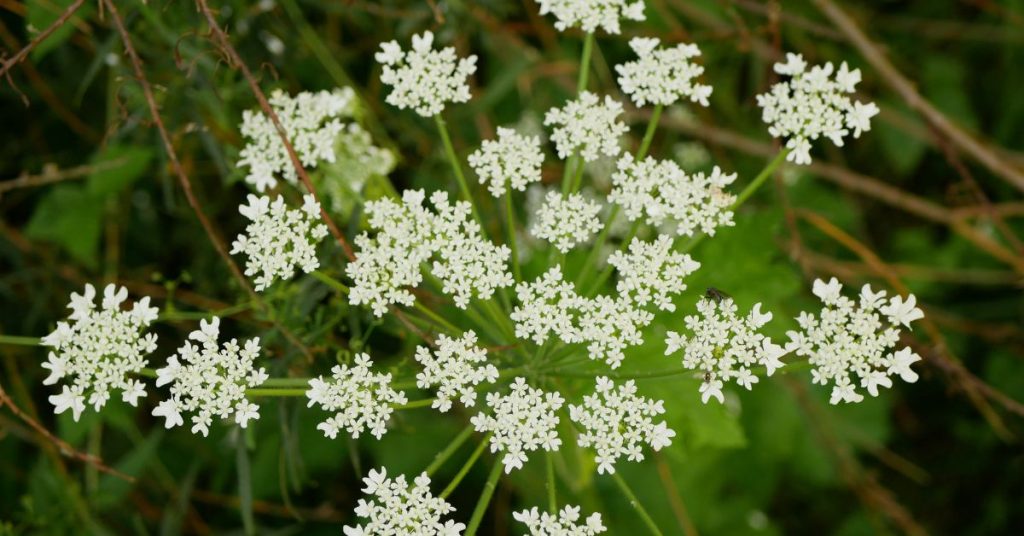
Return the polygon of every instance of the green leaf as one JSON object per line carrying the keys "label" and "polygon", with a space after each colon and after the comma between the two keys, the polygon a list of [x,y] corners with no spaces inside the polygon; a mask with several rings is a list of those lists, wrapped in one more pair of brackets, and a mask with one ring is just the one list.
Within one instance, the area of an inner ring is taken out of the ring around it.
{"label": "green leaf", "polygon": [[87,191],[84,186],[77,184],[64,184],[55,187],[39,202],[26,228],[28,238],[50,241],[60,246],[76,260],[91,268],[95,268],[97,264],[97,253],[103,215],[103,208],[101,200]]}
{"label": "green leaf", "polygon": [[122,191],[138,179],[148,168],[153,156],[153,150],[141,147],[110,145],[100,152],[96,154],[92,160],[92,165],[99,169],[88,176],[87,183],[89,193],[96,195],[108,195]]}
{"label": "green leaf", "polygon": [[[26,32],[32,39],[40,32],[44,31],[59,18],[64,11],[72,4],[74,0],[27,0],[26,5]],[[76,23],[81,23],[82,17],[87,17],[92,11],[91,4],[87,2],[78,9],[75,15],[58,28],[32,50],[31,57],[34,62],[41,59],[52,50],[60,45],[72,35]]]}

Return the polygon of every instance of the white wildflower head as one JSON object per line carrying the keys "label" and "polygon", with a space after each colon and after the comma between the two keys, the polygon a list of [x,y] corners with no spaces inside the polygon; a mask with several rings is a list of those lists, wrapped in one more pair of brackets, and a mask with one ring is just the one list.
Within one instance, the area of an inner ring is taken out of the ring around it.
{"label": "white wildflower head", "polygon": [[544,125],[554,127],[551,139],[555,144],[559,158],[566,159],[577,153],[587,162],[597,160],[601,154],[611,157],[617,156],[620,152],[620,137],[628,131],[627,126],[616,118],[623,112],[622,104],[606,95],[603,105],[597,95],[584,91],[577,100],[569,101],[563,108],[552,108],[545,114]]}
{"label": "white wildflower head", "polygon": [[696,83],[695,79],[704,72],[704,68],[690,60],[701,55],[699,48],[693,44],[682,44],[669,48],[658,48],[660,40],[656,38],[644,38],[638,37],[630,40],[630,46],[638,56],[637,60],[616,66],[619,85],[623,92],[629,95],[635,104],[640,107],[650,104],[667,106],[683,99],[688,99],[705,107],[709,105],[708,98],[712,92],[711,86]]}
{"label": "white wildflower head", "polygon": [[[336,138],[343,128],[341,118],[351,115],[355,100],[354,91],[350,88],[340,88],[333,91],[303,92],[293,97],[280,90],[276,90],[270,95],[269,103],[277,116],[302,165],[308,168],[317,166],[322,161],[335,162],[334,146]],[[243,114],[241,132],[247,143],[240,153],[239,166],[249,168],[245,180],[260,192],[275,187],[279,176],[291,183],[298,183],[298,178],[293,163],[281,138],[272,120],[260,111],[246,110]]]}
{"label": "white wildflower head", "polygon": [[468,164],[476,173],[481,184],[487,185],[491,194],[496,198],[504,195],[508,187],[524,192],[528,185],[542,181],[541,168],[544,157],[539,136],[525,136],[510,128],[498,127],[497,132],[497,140],[485,140],[479,149],[469,155]]}
{"label": "white wildflower head", "polygon": [[576,246],[587,242],[603,228],[599,216],[601,205],[586,198],[581,194],[575,193],[564,196],[559,192],[553,190],[547,194],[544,202],[536,216],[531,233],[536,237],[547,241],[556,247],[560,252],[565,253]]}
{"label": "white wildflower head", "polygon": [[494,415],[481,413],[471,418],[471,422],[478,432],[491,432],[490,442],[491,452],[504,452],[502,460],[506,473],[521,468],[528,458],[526,453],[540,449],[555,451],[560,447],[561,441],[557,434],[557,427],[559,420],[557,413],[564,403],[564,399],[557,392],[546,392],[529,386],[523,378],[517,377],[510,388],[510,393],[506,395],[493,392],[487,394],[487,403]]}
{"label": "white wildflower head", "polygon": [[687,315],[684,320],[690,336],[670,331],[667,337],[666,356],[683,350],[683,367],[702,373],[703,380],[700,390],[704,404],[712,397],[724,403],[723,389],[725,382],[732,380],[749,390],[759,380],[753,369],[759,365],[764,367],[768,376],[784,365],[779,358],[787,352],[784,348],[772,342],[770,338],[757,331],[773,318],[771,313],[762,313],[758,302],[747,315],[742,317],[737,315],[738,308],[730,297],[704,297],[697,304],[698,315]]}
{"label": "white wildflower head", "polygon": [[328,234],[327,228],[320,220],[320,207],[311,193],[304,196],[304,205],[299,209],[290,209],[280,195],[272,203],[269,196],[257,196],[249,194],[248,205],[239,206],[239,212],[250,221],[245,232],[237,237],[232,246],[231,254],[242,253],[246,255],[246,276],[255,276],[255,289],[262,292],[278,278],[290,279],[298,268],[307,274],[320,267],[316,254],[316,244]]}
{"label": "white wildflower head", "polygon": [[602,521],[600,513],[594,513],[589,516],[580,525],[580,507],[567,505],[556,515],[540,511],[536,506],[531,509],[513,513],[514,519],[526,525],[530,536],[593,536],[603,533],[607,530]]}
{"label": "white wildflower head", "polygon": [[192,332],[177,354],[169,358],[166,366],[157,370],[157,387],[170,383],[171,397],[159,403],[151,414],[164,418],[167,429],[184,424],[181,412],[193,412],[191,433],[201,432],[206,437],[214,416],[225,420],[234,416],[234,421],[244,429],[250,420],[259,419],[259,406],[246,399],[245,394],[247,388],[254,388],[265,382],[269,376],[263,368],[256,368],[254,364],[260,353],[259,338],[246,340],[243,346],[239,346],[238,341],[233,338],[222,346],[218,342],[220,319],[214,316],[211,321],[201,320],[200,329]]}
{"label": "white wildflower head", "polygon": [[672,239],[664,235],[660,235],[657,239],[649,243],[635,237],[629,244],[628,253],[617,251],[609,257],[608,263],[616,268],[619,275],[617,290],[619,296],[630,300],[639,306],[644,307],[651,303],[661,310],[674,311],[676,306],[671,301],[673,295],[683,292],[687,287],[683,280],[701,266],[688,255],[672,251],[673,245]]}
{"label": "white wildflower head", "polygon": [[552,14],[556,17],[555,27],[560,31],[564,31],[572,27],[578,27],[587,33],[592,33],[600,27],[610,34],[619,34],[621,30],[620,23],[622,19],[641,21],[645,20],[644,9],[644,2],[640,0],[538,0],[541,15]]}
{"label": "white wildflower head", "polygon": [[668,160],[659,160],[649,157],[637,162],[628,152],[620,158],[617,164],[617,172],[612,175],[613,188],[608,197],[609,201],[620,205],[629,219],[634,221],[643,216],[649,224],[660,227],[677,235],[690,236],[699,231],[713,237],[718,226],[730,226],[734,224],[732,206],[736,200],[735,196],[725,191],[726,187],[735,181],[737,174],[724,174],[716,165],[709,176],[702,172],[687,175],[675,162]]}
{"label": "white wildflower head", "polygon": [[49,396],[49,402],[54,405],[56,415],[71,409],[74,420],[78,421],[88,402],[98,412],[108,401],[113,391],[120,389],[122,400],[134,406],[146,394],[143,382],[128,376],[140,373],[147,363],[145,356],[156,349],[156,334],[141,334],[158,316],[158,308],[148,306],[151,298],[145,297],[135,302],[131,310],[122,310],[121,305],[127,298],[127,289],[110,284],[105,287],[101,306],[98,310],[95,303],[96,291],[92,285],[86,284],[83,294],[72,293],[67,307],[73,311],[66,321],[58,322],[55,331],[41,339],[41,344],[51,348],[47,361],[41,365],[51,372],[42,384],[52,385],[63,381],[61,394]]}
{"label": "white wildflower head", "polygon": [[466,308],[471,298],[489,299],[498,288],[512,285],[513,280],[507,266],[510,251],[507,246],[497,246],[485,239],[478,224],[469,219],[471,209],[469,203],[462,200],[452,205],[443,191],[433,193],[430,200],[437,212],[433,212],[423,206],[425,194],[422,190],[404,191],[401,203],[387,198],[366,203],[369,225],[377,233],[371,238],[366,232],[356,238],[355,243],[359,250],[356,261],[347,265],[346,272],[354,281],[349,296],[352,305],[368,304],[376,316],[382,316],[392,304],[413,305],[414,297],[409,289],[422,283],[421,269],[428,267],[433,275],[442,281],[444,293],[450,294],[458,307]]}
{"label": "white wildflower head", "polygon": [[356,515],[367,520],[364,524],[343,527],[345,536],[458,536],[466,528],[464,524],[449,520],[442,522],[442,517],[454,512],[455,508],[443,499],[432,495],[429,488],[430,479],[425,472],[415,478],[411,487],[403,475],[388,479],[386,469],[382,467],[379,471],[371,469],[368,476],[363,479],[365,486],[361,491],[371,499],[360,499],[355,510]]}
{"label": "white wildflower head", "polygon": [[784,138],[790,152],[786,159],[799,164],[811,164],[810,148],[812,142],[820,137],[827,137],[837,146],[842,146],[844,138],[851,133],[855,139],[871,128],[870,119],[880,112],[874,103],[863,104],[850,98],[861,79],[860,69],[850,70],[844,61],[836,72],[831,62],[807,70],[807,65],[800,54],[787,53],[787,62],[775,64],[774,69],[779,75],[790,76],[789,80],[777,83],[766,93],[757,96],[757,103],[762,109],[762,120],[769,125],[769,133],[776,138]]}
{"label": "white wildflower head", "polygon": [[556,265],[532,282],[521,282],[515,287],[519,305],[515,307],[511,315],[515,328],[516,337],[522,339],[531,339],[535,344],[540,345],[547,341],[549,335],[553,333],[567,344],[583,341],[579,333],[577,317],[586,300],[578,295],[572,283],[564,281],[560,266]]}
{"label": "white wildflower head", "polygon": [[653,314],[640,308],[630,299],[623,297],[612,298],[607,296],[598,296],[584,302],[579,319],[579,338],[587,344],[587,351],[590,359],[603,361],[614,369],[620,366],[625,356],[623,350],[643,343],[642,331],[654,318]]}
{"label": "white wildflower head", "polygon": [[326,411],[336,413],[316,426],[329,438],[334,439],[340,430],[345,430],[355,439],[366,429],[379,440],[385,432],[394,406],[407,403],[407,397],[403,392],[397,391],[390,386],[392,377],[390,373],[375,373],[370,370],[371,360],[368,354],[356,354],[353,365],[337,365],[332,368],[332,379],[325,380],[321,377],[314,378],[309,381],[309,389],[306,393],[308,400],[308,407],[318,405]]}
{"label": "white wildflower head", "polygon": [[671,444],[671,439],[676,433],[663,422],[655,423],[654,419],[665,412],[662,401],[638,396],[635,382],[631,379],[618,387],[606,377],[597,377],[595,394],[585,396],[581,405],[569,405],[570,418],[582,429],[576,440],[581,447],[593,447],[597,453],[598,473],[614,473],[617,460],[625,456],[629,461],[643,461],[642,446],[646,444],[656,451]]}
{"label": "white wildflower head", "polygon": [[859,302],[841,295],[842,286],[835,277],[827,283],[819,279],[814,282],[813,292],[825,305],[818,316],[804,312],[796,319],[802,331],[787,331],[791,342],[787,347],[800,356],[807,357],[812,368],[813,383],[825,385],[833,383],[830,403],[863,401],[863,395],[856,390],[858,385],[877,397],[879,387],[892,387],[891,376],[898,376],[908,383],[917,382],[918,376],[910,365],[922,359],[909,348],[892,351],[899,341],[900,327],[910,327],[910,323],[924,317],[923,313],[916,305],[916,299],[912,294],[905,300],[899,295],[886,299],[886,291],[874,292],[867,283],[862,287]]}
{"label": "white wildflower head", "polygon": [[476,386],[485,382],[493,383],[498,380],[498,369],[487,362],[486,350],[478,346],[478,340],[474,331],[468,331],[460,338],[454,339],[442,334],[437,339],[437,350],[433,352],[428,348],[421,346],[416,349],[415,358],[425,369],[416,375],[418,388],[437,387],[437,396],[431,406],[442,412],[448,412],[452,405],[452,400],[457,399],[466,407],[475,405],[477,397]]}
{"label": "white wildflower head", "polygon": [[396,41],[384,43],[375,55],[376,61],[382,65],[381,81],[391,87],[393,91],[386,97],[387,102],[401,109],[411,108],[424,117],[434,116],[442,112],[447,102],[464,103],[470,99],[469,87],[466,83],[467,77],[476,71],[476,55],[459,59],[454,48],[448,47],[438,50],[432,49],[434,36],[430,30],[412,37],[412,49],[405,52]]}

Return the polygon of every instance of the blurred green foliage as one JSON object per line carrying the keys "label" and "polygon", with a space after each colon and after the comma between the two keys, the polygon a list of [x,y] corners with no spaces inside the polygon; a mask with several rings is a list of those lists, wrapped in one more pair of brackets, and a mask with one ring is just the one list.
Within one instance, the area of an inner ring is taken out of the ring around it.
{"label": "blurred green foliage", "polygon": [[[983,397],[995,417],[986,420],[965,393],[966,380],[929,356],[917,384],[905,384],[856,406],[829,407],[826,394],[797,373],[776,376],[750,392],[732,392],[724,405],[698,403],[698,379],[679,375],[639,380],[643,395],[665,399],[669,424],[680,433],[671,447],[642,464],[620,464],[620,469],[666,534],[885,534],[921,530],[937,534],[978,535],[1024,533],[1023,418],[992,397]],[[178,186],[110,17],[88,1],[75,17],[35,49],[0,89],[5,141],[0,147],[0,177],[49,176],[87,165],[85,171],[35,187],[0,190],[0,334],[42,336],[64,315],[67,296],[88,281],[117,280],[137,295],[153,295],[165,312],[210,312],[247,300],[208,241]],[[264,400],[261,419],[245,432],[218,425],[204,441],[182,429],[166,431],[148,413],[116,402],[76,423],[66,416],[52,417],[41,382],[44,349],[0,345],[0,383],[17,404],[73,446],[138,479],[133,485],[63,456],[12,413],[0,409],[0,534],[339,534],[352,517],[362,473],[382,464],[392,473],[418,474],[464,426],[468,416],[404,410],[384,439],[326,440],[314,426],[321,416],[298,399]],[[863,259],[790,209],[814,211],[870,248],[902,277],[940,328],[942,342],[916,329],[920,351],[950,350],[977,379],[1015,400],[1024,400],[1024,305],[1020,274],[947,226],[842,187],[814,168],[784,171],[737,215],[737,225],[703,242],[693,254],[702,264],[673,314],[661,314],[656,325],[676,326],[707,286],[724,289],[745,309],[759,301],[776,314],[772,336],[783,338],[795,315],[816,305],[807,291],[814,277],[836,275],[850,284],[889,285]],[[257,73],[264,89],[313,90],[348,85],[363,97],[362,121],[376,141],[399,155],[393,187],[456,190],[431,121],[385,106],[373,55],[379,43],[431,28],[441,42],[480,56],[471,102],[446,111],[458,151],[464,155],[502,124],[538,129],[545,110],[574,96],[580,36],[557,33],[531,0],[336,2],[226,1],[216,7],[242,57]],[[877,179],[950,211],[981,211],[964,222],[1021,257],[1021,192],[963,155],[965,173],[950,160],[948,142],[912,111],[808,1],[650,0],[647,22],[625,24],[623,36],[598,36],[591,89],[617,95],[612,66],[631,56],[626,43],[635,34],[700,44],[706,81],[715,87],[710,109],[668,109],[652,152],[667,157],[679,143],[700,142],[716,164],[748,181],[765,164],[764,156],[708,132],[769,143],[753,98],[773,81],[770,66],[781,51],[797,50],[812,62],[845,61],[865,71],[861,92],[884,108],[872,131],[840,150],[821,144],[815,160]],[[1021,168],[1024,154],[1024,2],[1017,0],[926,2],[882,0],[846,6],[935,107]],[[228,240],[244,227],[236,208],[247,192],[237,168],[240,113],[257,105],[242,77],[210,42],[201,16],[190,2],[119,2],[165,122],[205,213]],[[314,279],[302,277],[265,293],[275,318],[251,308],[225,323],[230,336],[261,336],[271,376],[322,374],[352,354],[351,342],[364,340],[376,360],[408,380],[413,340],[393,318],[377,324]],[[569,443],[556,462],[560,498],[603,513],[611,534],[638,534],[643,526],[610,479],[596,474],[592,460]],[[501,482],[484,525],[485,534],[520,534],[509,512],[543,503],[544,460],[539,456]],[[0,37],[9,56],[54,20],[70,0],[29,0],[0,5]],[[676,360],[664,358],[661,338],[648,336],[645,346],[629,351],[623,373],[667,370]],[[464,521],[472,510],[492,459],[485,456],[450,498]],[[158,366],[197,321],[188,318],[159,324],[160,348],[150,359]],[[350,238],[360,229],[359,209],[341,203],[334,215]],[[476,444],[464,445],[434,479],[445,486]],[[321,259],[326,271],[341,274],[342,256],[326,244]],[[558,384],[573,402],[590,387],[580,379]],[[327,189],[344,182],[344,165],[316,178]],[[283,327],[311,348],[309,358],[288,342]],[[386,181],[369,183],[365,197],[387,195]],[[554,182],[562,171],[551,157],[544,176]],[[537,260],[524,268],[528,276],[544,268]],[[637,143],[644,121],[639,114],[633,131]]]}

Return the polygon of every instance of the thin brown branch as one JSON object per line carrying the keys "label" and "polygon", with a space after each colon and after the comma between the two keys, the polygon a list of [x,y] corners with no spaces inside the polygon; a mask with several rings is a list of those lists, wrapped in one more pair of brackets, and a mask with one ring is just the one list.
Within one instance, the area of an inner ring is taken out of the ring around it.
{"label": "thin brown branch", "polygon": [[53,165],[45,165],[41,173],[34,175],[24,173],[15,178],[0,182],[0,198],[7,191],[23,188],[35,187],[67,180],[83,178],[98,172],[116,168],[127,161],[126,156],[96,163],[78,166],[61,170]]}
{"label": "thin brown branch", "polygon": [[42,42],[46,40],[50,35],[65,24],[78,10],[84,4],[85,0],[75,0],[75,2],[68,6],[54,22],[41,32],[17,53],[13,56],[0,62],[0,77],[9,76],[9,70],[15,65],[24,60],[31,51]]}
{"label": "thin brown branch", "polygon": [[698,532],[690,516],[683,500],[675,483],[670,467],[666,461],[664,455],[660,452],[655,452],[654,456],[660,480],[664,490],[669,500],[670,505],[684,536],[698,536]]}
{"label": "thin brown branch", "polygon": [[[214,41],[227,57],[231,65],[238,68],[242,73],[265,115],[270,119],[278,133],[294,167],[300,179],[310,194],[319,202],[315,188],[309,176],[297,155],[287,133],[252,73],[231,43],[229,39],[217,22],[215,17],[205,0],[196,0],[196,5],[207,20]],[[346,238],[326,211],[323,204],[320,204],[321,217],[349,260],[354,262],[355,258],[354,253]]]}
{"label": "thin brown branch", "polygon": [[135,478],[106,465],[101,458],[78,451],[69,444],[56,436],[28,414],[20,409],[6,392],[2,385],[0,385],[0,407],[6,406],[12,414],[31,428],[62,455],[69,458],[74,459],[91,466],[102,472],[131,483],[135,483]]}
{"label": "thin brown branch", "polygon": [[819,9],[850,41],[881,76],[884,81],[905,100],[909,107],[919,113],[936,129],[962,150],[970,155],[996,175],[1002,178],[1024,192],[1024,171],[1006,162],[993,150],[967,133],[948,118],[919,93],[912,83],[892,64],[880,47],[873,42],[850,16],[832,0],[811,0]]}

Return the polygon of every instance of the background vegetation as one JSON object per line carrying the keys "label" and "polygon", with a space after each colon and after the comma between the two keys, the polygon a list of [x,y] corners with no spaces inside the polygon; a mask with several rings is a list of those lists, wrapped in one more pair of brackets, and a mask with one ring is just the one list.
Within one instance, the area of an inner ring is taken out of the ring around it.
{"label": "background vegetation", "polygon": [[[748,181],[774,152],[753,98],[774,80],[770,65],[786,51],[800,51],[810,62],[846,61],[864,72],[860,93],[883,108],[871,132],[842,150],[820,144],[812,167],[784,170],[737,217],[738,225],[701,244],[693,255],[703,263],[681,303],[690,304],[707,285],[726,290],[746,308],[759,300],[780,319],[815,306],[808,290],[815,276],[917,293],[928,316],[907,340],[924,359],[918,384],[904,384],[855,406],[834,407],[802,374],[777,377],[718,406],[698,404],[695,379],[683,376],[641,380],[643,394],[665,398],[677,442],[645,463],[620,467],[643,503],[668,534],[1018,534],[1024,531],[1024,338],[1022,231],[1024,227],[1024,3],[1019,0],[876,1],[839,5],[835,0],[649,0],[645,23],[627,23],[621,36],[599,35],[591,89],[617,95],[612,66],[632,56],[625,43],[635,34],[700,44],[706,81],[715,87],[711,108],[667,110],[652,152],[700,167],[712,161]],[[18,63],[9,60],[72,3],[67,0],[2,0],[0,6],[0,46],[5,52],[0,114],[0,335],[42,336],[64,315],[68,295],[88,282],[117,281],[137,296],[153,295],[165,313],[152,363],[160,364],[203,314],[227,310],[231,335],[261,337],[273,376],[321,374],[375,323],[311,277],[277,285],[264,297],[273,315],[252,304],[208,239],[174,172],[108,5],[90,1]],[[402,412],[383,440],[324,440],[302,399],[265,400],[257,426],[243,435],[218,426],[205,441],[180,428],[167,432],[148,412],[115,403],[75,424],[66,414],[54,419],[42,385],[44,349],[0,344],[0,534],[231,534],[340,534],[359,495],[358,475],[378,465],[409,474],[421,471],[463,426],[466,416],[443,419],[427,411]],[[350,84],[365,98],[362,120],[378,142],[400,154],[393,187],[454,188],[432,122],[385,105],[373,54],[379,43],[431,28],[442,42],[480,56],[473,101],[446,114],[463,156],[501,124],[538,128],[544,111],[574,95],[580,39],[557,31],[531,0],[337,2],[228,1],[212,6],[243,61],[255,72],[263,89],[314,90]],[[241,113],[258,105],[236,64],[211,40],[207,21],[191,2],[129,0],[116,3],[159,107],[164,125],[200,207],[222,239],[231,239],[245,226],[236,208],[248,192],[236,167]],[[614,486],[569,452],[561,495],[604,514],[612,534],[637,534],[639,521]],[[485,533],[518,534],[509,512],[543,502],[542,464],[532,464],[501,483],[484,526]],[[365,340],[376,360],[403,370],[414,342],[389,320]],[[461,514],[469,516],[491,462],[477,465],[451,498]],[[626,370],[660,370],[668,364],[657,340],[627,357]],[[469,443],[435,478],[443,487],[473,447]],[[343,206],[337,213],[351,238],[359,227],[359,214]],[[337,248],[324,248],[324,270],[342,273]],[[344,181],[343,170],[315,177],[325,189]],[[97,460],[136,479],[132,483],[103,472]],[[562,169],[551,157],[544,176],[557,181]],[[644,111],[633,111],[634,135],[642,134]],[[366,195],[379,195],[386,183],[373,180]]]}

